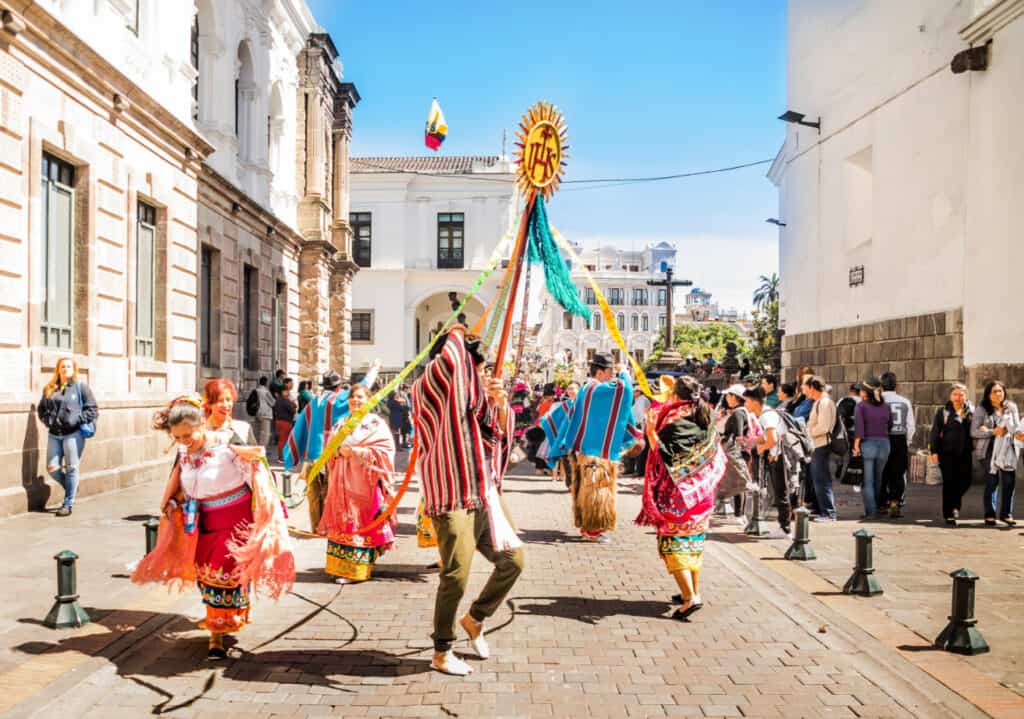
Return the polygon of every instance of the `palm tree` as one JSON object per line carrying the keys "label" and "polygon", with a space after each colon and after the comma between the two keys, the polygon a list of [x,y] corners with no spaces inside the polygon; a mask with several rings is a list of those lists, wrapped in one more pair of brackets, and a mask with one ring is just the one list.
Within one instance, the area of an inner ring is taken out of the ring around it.
{"label": "palm tree", "polygon": [[779,294],[779,278],[777,273],[772,273],[770,277],[762,274],[759,278],[760,284],[755,291],[753,297],[753,301],[755,308],[762,310],[772,303],[778,300]]}

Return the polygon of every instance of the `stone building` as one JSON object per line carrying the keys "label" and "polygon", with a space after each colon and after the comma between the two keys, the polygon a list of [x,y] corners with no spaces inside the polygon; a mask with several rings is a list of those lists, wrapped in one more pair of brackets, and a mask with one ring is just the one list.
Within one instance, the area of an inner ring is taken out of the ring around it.
{"label": "stone building", "polygon": [[[497,156],[436,156],[428,157],[374,157],[351,159],[352,182],[350,223],[354,234],[353,257],[361,268],[352,293],[352,348],[354,364],[358,369],[379,358],[385,378],[401,369],[428,343],[442,323],[465,296],[503,238],[511,232],[516,198],[511,161]],[[467,324],[473,326],[493,298],[502,273],[499,269],[470,301],[465,310]]]}
{"label": "stone building", "polygon": [[[676,248],[667,242],[662,242],[637,251],[608,246],[585,250],[576,246],[580,261],[598,283],[615,315],[617,324],[629,351],[641,363],[650,357],[655,340],[667,321],[667,289],[647,286],[647,280],[663,279],[662,262],[675,267]],[[583,301],[593,310],[590,322],[566,312],[550,298],[545,300],[538,346],[545,353],[583,368],[590,357],[597,352],[606,353],[621,361],[621,354],[604,325],[595,296],[580,268],[573,267],[571,276]],[[674,306],[680,306],[674,295]]]}
{"label": "stone building", "polygon": [[227,376],[243,387],[278,366],[309,377],[331,365],[346,370],[346,292],[355,266],[349,259],[346,162],[356,90],[342,81],[337,52],[301,0],[201,0],[193,2],[39,0],[0,13],[0,242],[5,256],[0,279],[0,468],[0,516],[43,506],[57,490],[45,472],[46,431],[34,417],[35,404],[59,357],[71,355],[102,409],[97,435],[88,442],[81,468],[80,496],[167,476],[166,439],[149,429],[152,413],[172,396],[198,389],[208,376]]}
{"label": "stone building", "polygon": [[918,408],[919,446],[952,381],[966,381],[976,401],[985,382],[993,377],[1006,380],[1012,399],[1024,400],[1024,322],[1017,320],[1024,249],[1019,234],[1024,218],[1021,190],[1024,186],[1024,94],[1024,0],[910,0],[901,3],[867,2],[855,5],[791,0],[788,13],[788,113],[786,139],[768,175],[780,192],[780,320],[784,323],[783,360],[789,378],[798,366],[811,365],[837,386],[888,370],[895,371]]}

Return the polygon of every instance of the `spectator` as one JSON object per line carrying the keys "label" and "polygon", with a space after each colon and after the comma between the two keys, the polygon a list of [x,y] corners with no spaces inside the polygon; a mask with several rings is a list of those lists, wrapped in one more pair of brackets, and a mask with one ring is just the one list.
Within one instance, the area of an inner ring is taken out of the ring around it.
{"label": "spectator", "polygon": [[[723,448],[727,448],[731,443],[735,448],[732,452],[738,449],[740,457],[749,468],[751,461],[750,446],[747,442],[748,435],[756,435],[756,431],[751,431],[751,424],[756,420],[749,415],[744,405],[744,399],[743,395],[746,390],[742,385],[733,385],[726,389],[723,397],[725,408],[726,418],[722,434]],[[744,502],[746,494],[745,490],[732,497],[734,517],[742,517],[745,513]]]}
{"label": "spectator", "polygon": [[860,393],[861,389],[860,383],[852,383],[849,388],[848,395],[842,398],[837,404],[837,412],[844,424],[848,437],[852,440],[855,435],[855,410],[861,399]]}
{"label": "spectator", "polygon": [[998,517],[1009,526],[1014,526],[1015,522],[1012,516],[1015,487],[1015,473],[1019,455],[1014,444],[1014,433],[1020,434],[1020,416],[1017,406],[1007,399],[1005,386],[1000,381],[990,381],[985,387],[982,400],[974,415],[971,425],[971,435],[973,439],[974,457],[980,461],[985,479],[984,508],[984,523],[989,526],[995,526],[997,517],[996,494],[998,489],[1001,497]]}
{"label": "spectator", "polygon": [[276,399],[285,383],[285,372],[281,368],[275,371],[274,380],[270,383],[269,390],[272,396]]}
{"label": "spectator", "polygon": [[807,378],[814,376],[814,370],[809,367],[803,367],[798,371],[796,386],[798,393],[791,402],[787,410],[791,415],[798,419],[802,419],[806,423],[809,418],[813,403],[804,393],[804,384]]}
{"label": "spectator", "polygon": [[831,434],[835,424],[837,415],[836,405],[828,394],[824,379],[811,375],[804,384],[804,391],[813,403],[807,426],[808,434],[812,440],[814,447],[810,469],[810,477],[819,511],[817,519],[821,521],[836,521],[836,513],[829,462],[831,455]]}
{"label": "spectator", "polygon": [[883,469],[890,453],[889,431],[891,424],[890,410],[883,398],[880,380],[876,377],[872,377],[862,385],[861,392],[862,400],[855,409],[855,420],[856,436],[854,442],[854,455],[862,456],[864,461],[864,477],[862,491],[864,510],[863,520],[879,515],[876,498],[880,490]]}
{"label": "spectator", "polygon": [[778,403],[775,407],[785,412],[793,400],[796,393],[796,385],[793,383],[784,383],[778,386],[777,395]]}
{"label": "spectator", "polygon": [[902,508],[904,504],[907,485],[906,474],[909,467],[909,446],[916,430],[915,418],[910,400],[897,393],[897,376],[892,372],[885,372],[881,378],[883,398],[889,406],[891,414],[890,443],[891,448],[889,457],[884,469],[878,506],[884,510],[887,506],[890,518],[899,518],[903,516]]}
{"label": "spectator", "polygon": [[232,417],[237,398],[237,391],[232,381],[225,378],[215,378],[207,381],[204,386],[203,409],[205,420],[204,429],[210,432],[221,432],[226,434],[228,443],[237,446],[256,446],[257,442],[250,423]]}
{"label": "spectator", "polygon": [[88,385],[78,379],[77,363],[71,357],[61,357],[57,361],[50,381],[45,385],[37,410],[38,417],[48,429],[48,437],[46,458],[48,474],[63,487],[65,494],[62,505],[56,512],[56,516],[65,517],[71,514],[79,482],[79,466],[87,436],[92,437],[99,412],[95,399]]}
{"label": "spectator", "polygon": [[746,376],[751,374],[751,366],[749,358],[745,357],[741,366],[741,370],[740,371],[742,376]]}
{"label": "spectator", "polygon": [[254,430],[259,446],[266,447],[270,439],[271,429],[271,424],[274,414],[275,399],[268,387],[268,378],[264,376],[259,379],[258,385],[254,390],[257,396],[257,409],[254,422]]}
{"label": "spectator", "polygon": [[314,397],[311,391],[312,382],[308,380],[304,381],[300,381],[298,396],[298,410],[299,412],[303,411],[305,407]]}
{"label": "spectator", "polygon": [[409,415],[409,400],[404,387],[400,387],[388,399],[389,425],[397,447],[402,449],[407,448]]}
{"label": "spectator", "polygon": [[765,396],[765,405],[769,408],[773,409],[780,404],[780,400],[778,392],[778,380],[776,375],[772,374],[766,374],[761,379],[760,384]]}
{"label": "spectator", "polygon": [[283,461],[283,452],[284,446],[291,434],[297,409],[296,404],[292,398],[290,388],[286,385],[281,388],[273,407],[273,412],[277,441],[278,459]]}
{"label": "spectator", "polygon": [[948,403],[937,411],[932,426],[929,445],[931,453],[931,463],[939,465],[942,476],[942,493],[943,515],[947,525],[957,526],[963,497],[972,482],[972,450],[971,431],[973,409],[967,399],[967,387],[956,382],[951,388]]}
{"label": "spectator", "polygon": [[759,456],[757,464],[759,473],[769,481],[772,486],[777,508],[779,525],[783,532],[788,534],[790,530],[791,511],[784,459],[781,455],[782,442],[786,432],[786,426],[777,409],[764,409],[764,392],[758,387],[743,392],[746,409],[757,418],[763,431],[755,448]]}

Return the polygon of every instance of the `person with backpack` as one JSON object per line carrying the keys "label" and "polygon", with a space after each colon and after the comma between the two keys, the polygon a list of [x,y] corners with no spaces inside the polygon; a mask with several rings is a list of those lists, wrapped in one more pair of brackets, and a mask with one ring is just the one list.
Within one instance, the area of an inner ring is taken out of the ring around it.
{"label": "person with backpack", "polygon": [[931,463],[939,465],[942,476],[942,494],[943,516],[947,525],[957,526],[963,497],[969,488],[972,480],[972,447],[971,428],[973,417],[973,408],[967,399],[967,387],[961,383],[953,383],[947,403],[937,411],[932,426],[929,445]]}
{"label": "person with backpack", "polygon": [[806,428],[814,446],[810,468],[810,476],[820,511],[816,518],[820,521],[835,521],[837,517],[835,506],[831,475],[829,469],[829,460],[833,453],[832,441],[836,432],[838,415],[835,404],[829,395],[823,378],[811,375],[804,383],[804,393],[813,403]]}
{"label": "person with backpack", "polygon": [[782,452],[782,444],[788,430],[782,413],[775,409],[764,409],[764,391],[758,386],[744,391],[745,408],[757,419],[762,429],[762,434],[756,445],[759,471],[771,484],[778,513],[778,519],[781,530],[787,535],[790,530],[791,514],[790,495],[787,484],[786,462]]}
{"label": "person with backpack", "polygon": [[274,415],[273,411],[275,402],[275,398],[268,388],[268,379],[265,375],[259,378],[258,385],[250,393],[246,402],[247,413],[254,418],[253,429],[259,446],[265,447],[269,441],[271,424]]}
{"label": "person with backpack", "polygon": [[95,424],[99,414],[97,404],[88,385],[78,379],[78,366],[72,357],[62,357],[57,360],[51,379],[45,386],[37,408],[38,417],[48,430],[46,461],[47,472],[64,490],[65,496],[62,504],[55,516],[64,517],[71,515],[79,481],[79,466],[87,438],[95,434]]}
{"label": "person with backpack", "polygon": [[727,415],[722,434],[722,445],[728,459],[729,469],[735,472],[738,477],[744,478],[743,486],[732,498],[735,518],[744,518],[745,510],[746,485],[751,477],[750,467],[751,461],[749,438],[757,435],[759,428],[755,429],[756,420],[751,416],[743,405],[745,388],[740,384],[735,384],[725,390],[724,401]]}
{"label": "person with backpack", "polygon": [[909,399],[897,393],[897,376],[892,372],[885,372],[881,377],[883,392],[883,398],[890,408],[891,424],[889,439],[891,448],[889,458],[885,465],[878,505],[882,509],[888,508],[890,518],[901,518],[907,486],[906,475],[909,468],[909,445],[917,428],[912,405]]}
{"label": "person with backpack", "polygon": [[855,456],[862,456],[864,461],[864,477],[862,491],[864,513],[861,519],[869,519],[880,515],[876,500],[881,487],[882,473],[891,449],[889,438],[889,431],[892,423],[890,410],[882,395],[881,382],[877,377],[870,377],[862,386],[861,391],[862,401],[856,406],[855,419],[856,434],[853,452]]}
{"label": "person with backpack", "polygon": [[983,398],[974,414],[971,426],[975,458],[980,461],[985,479],[984,506],[984,521],[987,526],[995,526],[997,515],[996,493],[998,489],[1001,497],[998,518],[1012,528],[1016,523],[1012,516],[1016,470],[1019,459],[1013,436],[1020,426],[1020,415],[1016,404],[1008,400],[1005,386],[1000,381],[989,381],[984,389]]}

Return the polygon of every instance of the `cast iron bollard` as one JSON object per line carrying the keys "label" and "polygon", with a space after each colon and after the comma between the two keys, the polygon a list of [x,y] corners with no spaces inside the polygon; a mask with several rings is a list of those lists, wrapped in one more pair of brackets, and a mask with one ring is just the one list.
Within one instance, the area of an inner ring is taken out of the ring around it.
{"label": "cast iron bollard", "polygon": [[156,545],[157,544],[158,532],[160,521],[158,518],[151,518],[142,523],[145,529],[146,553],[147,555],[152,552]]}
{"label": "cast iron bollard", "polygon": [[975,584],[979,577],[966,568],[961,568],[949,574],[953,579],[952,604],[950,622],[935,640],[935,645],[949,652],[970,655],[985,653],[990,651],[990,647],[975,626],[977,621],[974,617]]}
{"label": "cast iron bollard", "polygon": [[853,574],[843,587],[843,594],[855,594],[863,596],[871,596],[883,593],[880,583],[874,574],[872,550],[872,540],[874,536],[871,532],[862,529],[852,533],[856,540],[855,565]]}
{"label": "cast iron bollard", "polygon": [[796,517],[796,526],[793,544],[785,551],[784,558],[788,560],[805,561],[816,559],[816,555],[813,549],[810,545],[809,532],[809,525],[810,511],[802,506],[795,511]]}
{"label": "cast iron bollard", "polygon": [[291,482],[291,475],[287,472],[282,472],[282,487],[281,491],[282,495],[286,500],[290,499],[292,493]]}
{"label": "cast iron bollard", "polygon": [[761,504],[762,496],[760,487],[752,493],[752,499],[751,516],[744,530],[745,534],[759,537],[768,535],[771,531],[764,525],[766,521]]}
{"label": "cast iron bollard", "polygon": [[55,555],[57,566],[58,592],[55,597],[56,601],[43,622],[45,626],[54,629],[73,627],[79,627],[89,622],[90,618],[84,609],[78,604],[78,595],[76,591],[76,572],[75,563],[78,557],[75,553],[69,550],[65,550]]}

